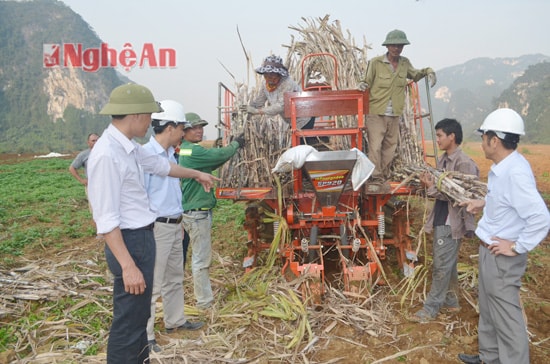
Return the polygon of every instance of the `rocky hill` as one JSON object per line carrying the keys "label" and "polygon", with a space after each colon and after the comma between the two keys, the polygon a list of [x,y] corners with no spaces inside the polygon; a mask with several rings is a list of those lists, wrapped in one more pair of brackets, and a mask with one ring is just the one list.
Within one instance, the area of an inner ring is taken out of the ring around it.
{"label": "rocky hill", "polygon": [[[466,138],[473,137],[472,132],[479,126],[486,115],[505,101],[500,98],[506,94],[506,103],[522,113],[527,123],[533,120],[541,120],[540,109],[526,108],[532,97],[540,98],[548,100],[550,96],[550,89],[541,88],[541,81],[550,77],[548,65],[544,66],[544,62],[550,61],[550,57],[539,54],[534,55],[526,55],[516,58],[479,58],[471,60],[463,64],[442,69],[437,71],[438,83],[433,91],[432,102],[434,121],[447,117],[456,118],[463,124]],[[540,139],[529,138],[534,142],[550,144],[550,138]],[[522,92],[513,91],[517,82],[523,87]],[[530,132],[536,134],[532,125],[529,125]],[[528,68],[537,64],[542,64],[532,69]],[[532,81],[520,81],[526,78]],[[532,82],[536,79],[540,82]]]}
{"label": "rocky hill", "polygon": [[77,14],[61,2],[53,0],[36,0],[23,2],[7,1],[0,1],[0,153],[6,153],[64,151],[74,151],[84,147],[86,135],[93,131],[101,131],[108,123],[108,118],[97,116],[98,109],[108,100],[110,90],[123,83],[113,68],[100,69],[96,72],[86,72],[79,68],[67,67],[45,68],[43,62],[44,44],[61,44],[68,42],[75,44],[82,44],[83,49],[90,47],[96,47],[102,42],[86,22]]}
{"label": "rocky hill", "polygon": [[526,123],[526,140],[533,143],[550,144],[550,129],[548,125],[550,121],[550,62],[544,62],[530,66],[523,75],[517,78],[510,87],[503,92],[494,102],[496,105],[509,107],[515,109],[523,115]]}
{"label": "rocky hill", "polygon": [[[24,153],[73,152],[84,148],[87,133],[102,131],[108,123],[108,118],[96,115],[113,88],[129,80],[122,77],[112,68],[100,68],[93,72],[86,72],[80,68],[64,67],[45,67],[47,44],[81,44],[83,49],[98,47],[103,43],[86,22],[62,2],[55,0],[12,1],[0,0],[0,153]],[[466,139],[477,138],[473,131],[490,111],[499,105],[508,105],[522,112],[527,124],[528,134],[525,141],[537,143],[550,144],[550,128],[546,127],[550,117],[549,105],[550,91],[549,83],[550,69],[548,56],[537,54],[511,58],[480,58],[471,60],[463,64],[438,70],[438,84],[432,91],[432,99],[434,122],[446,117],[457,118],[464,126]]]}

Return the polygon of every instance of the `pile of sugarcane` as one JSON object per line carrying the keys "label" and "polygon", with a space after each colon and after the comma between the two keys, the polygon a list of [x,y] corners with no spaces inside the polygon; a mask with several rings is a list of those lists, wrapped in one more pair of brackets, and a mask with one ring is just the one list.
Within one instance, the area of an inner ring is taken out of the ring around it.
{"label": "pile of sugarcane", "polygon": [[236,155],[231,159],[222,167],[220,175],[223,187],[237,188],[248,187],[259,187],[274,186],[275,182],[271,173],[271,169],[275,166],[281,154],[290,147],[290,130],[288,125],[281,117],[277,116],[273,117],[263,115],[261,116],[250,116],[244,125],[244,131],[246,143],[243,148],[239,149]]}
{"label": "pile of sugarcane", "polygon": [[[338,21],[329,22],[329,15],[322,18],[312,19],[301,18],[305,24],[298,26],[289,26],[291,30],[298,32],[298,41],[292,35],[290,45],[285,45],[288,50],[285,63],[292,78],[298,83],[302,82],[303,73],[306,88],[309,80],[322,80],[328,82],[333,90],[355,89],[366,68],[368,47],[364,38],[362,47],[358,47],[348,31],[345,36]],[[255,87],[245,84],[237,82],[230,135],[237,135],[244,132],[246,144],[234,157],[223,166],[221,171],[222,187],[238,188],[247,187],[270,187],[276,184],[271,171],[280,157],[291,145],[291,133],[289,123],[280,116],[250,115],[238,107],[242,105],[248,105],[260,88],[263,78],[255,73],[249,61],[248,67],[255,76]],[[417,131],[418,126],[413,113],[412,97],[408,91],[406,108],[400,128],[399,145],[392,168],[392,178],[405,184],[420,187],[419,175],[425,172],[432,174],[442,192],[455,201],[459,202],[469,198],[484,198],[486,191],[486,185],[470,176],[465,176],[455,172],[442,174],[425,162]],[[323,144],[327,150],[345,150],[351,147],[347,136],[331,136],[329,142]],[[338,128],[357,126],[357,116],[336,116],[335,121]],[[336,58],[337,72],[333,59],[327,56],[311,57],[304,59],[307,55],[330,53]],[[290,181],[290,174],[280,176],[283,187]]]}
{"label": "pile of sugarcane", "polygon": [[[264,78],[254,72],[254,68],[249,62],[249,67],[255,76],[255,88],[239,82],[236,86],[234,110],[229,135],[238,135],[244,131],[246,144],[234,157],[223,166],[221,171],[222,187],[236,188],[247,187],[270,187],[275,185],[271,171],[276,164],[281,154],[291,147],[291,133],[289,123],[280,116],[251,115],[240,110],[239,106],[249,104],[260,88]],[[288,49],[285,64],[289,70],[290,76],[300,85],[302,78],[301,64],[306,55],[316,53],[329,53],[335,56],[338,65],[337,84],[334,86],[335,70],[334,61],[327,57],[318,57],[310,58],[304,62],[304,72],[306,78],[323,76],[330,84],[332,89],[351,89],[355,88],[366,66],[366,54],[367,46],[358,47],[348,31],[346,36],[337,20],[330,23],[328,15],[323,18],[313,19],[301,19],[306,23],[302,26],[291,26],[290,29],[298,32],[298,41],[292,35],[290,45],[284,45]],[[344,137],[330,137],[329,143],[325,143],[326,148],[334,150],[349,149],[350,142]],[[336,121],[337,127],[348,127],[357,123],[355,116],[339,116]],[[289,182],[289,176],[283,176],[282,183]]]}
{"label": "pile of sugarcane", "polygon": [[330,58],[320,57],[313,57],[304,63],[304,72],[306,80],[323,76],[333,89],[353,89],[357,87],[358,81],[362,78],[367,62],[367,50],[366,39],[363,46],[357,46],[354,39],[348,31],[346,37],[342,31],[339,20],[330,23],[328,14],[324,18],[313,19],[309,20],[302,17],[305,26],[288,27],[300,33],[302,40],[295,42],[293,37],[291,44],[284,46],[289,49],[286,62],[289,67],[290,75],[299,83],[302,77],[302,61],[305,55],[326,53],[334,55],[337,61],[338,73],[335,81],[335,64]]}

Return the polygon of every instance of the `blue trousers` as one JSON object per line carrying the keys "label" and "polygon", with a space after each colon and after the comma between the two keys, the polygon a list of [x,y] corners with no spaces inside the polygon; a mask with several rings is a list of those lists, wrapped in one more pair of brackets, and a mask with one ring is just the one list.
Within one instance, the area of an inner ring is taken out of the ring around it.
{"label": "blue trousers", "polygon": [[149,363],[149,353],[146,328],[150,313],[156,251],[153,230],[122,230],[122,235],[127,249],[144,276],[146,287],[145,292],[139,296],[125,292],[122,276],[122,270],[117,260],[106,244],[105,249],[106,260],[110,270],[114,276],[113,297],[113,317],[108,341],[107,354],[107,364],[136,364]]}

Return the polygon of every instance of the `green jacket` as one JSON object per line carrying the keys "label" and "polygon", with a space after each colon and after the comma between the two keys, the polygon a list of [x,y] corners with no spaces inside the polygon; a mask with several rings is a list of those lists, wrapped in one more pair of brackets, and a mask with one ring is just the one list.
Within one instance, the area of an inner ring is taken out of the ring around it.
{"label": "green jacket", "polygon": [[[196,143],[192,143],[184,140],[180,148],[179,164],[184,167],[198,170],[210,174],[231,158],[239,148],[239,144],[235,141],[231,142],[228,146],[221,148],[215,148],[207,149]],[[202,208],[209,209],[216,207],[216,201],[214,189],[209,192],[205,192],[203,186],[194,179],[186,178],[182,180],[182,205],[184,210],[189,210]]]}
{"label": "green jacket", "polygon": [[410,79],[416,82],[424,77],[429,73],[434,72],[430,67],[418,70],[413,67],[408,58],[400,56],[395,73],[386,55],[373,58],[369,63],[365,80],[369,87],[369,95],[370,99],[369,106],[369,114],[384,115],[389,101],[391,98],[394,115],[399,116],[403,114],[405,103],[405,88],[407,84],[407,80]]}

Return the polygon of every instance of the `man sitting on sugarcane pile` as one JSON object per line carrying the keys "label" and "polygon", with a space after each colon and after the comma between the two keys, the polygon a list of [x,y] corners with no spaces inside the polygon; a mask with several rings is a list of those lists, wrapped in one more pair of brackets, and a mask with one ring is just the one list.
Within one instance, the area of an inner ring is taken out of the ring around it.
{"label": "man sitting on sugarcane pile", "polygon": [[[266,57],[262,65],[256,69],[257,73],[263,75],[265,82],[261,84],[261,88],[256,98],[251,101],[250,105],[242,105],[243,110],[253,115],[266,115],[270,116],[279,115],[284,118],[286,122],[290,124],[290,119],[284,117],[284,92],[298,92],[302,91],[300,87],[289,75],[288,69],[284,65],[281,57],[272,55]],[[297,129],[312,129],[315,122],[315,117],[309,118],[297,118]],[[317,142],[317,138],[309,137],[305,139],[305,143],[310,145]]]}

